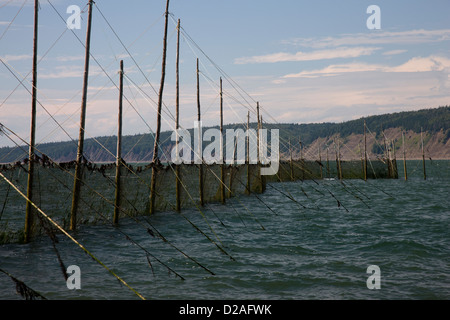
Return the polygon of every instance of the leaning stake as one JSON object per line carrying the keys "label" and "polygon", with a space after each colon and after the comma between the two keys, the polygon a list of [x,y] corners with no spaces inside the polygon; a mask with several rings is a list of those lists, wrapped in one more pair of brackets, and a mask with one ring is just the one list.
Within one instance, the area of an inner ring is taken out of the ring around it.
{"label": "leaning stake", "polygon": [[169,0],[167,0],[166,6],[165,17],[164,39],[163,44],[162,71],[159,94],[158,97],[157,120],[157,127],[155,135],[154,147],[153,154],[153,160],[151,184],[150,197],[150,214],[153,214],[155,210],[156,190],[156,183],[157,167],[159,160],[158,154],[161,125],[162,100],[164,88],[165,76],[166,61],[167,43],[167,38],[169,7]]}
{"label": "leaning stake", "polygon": [[88,7],[88,13],[87,30],[85,52],[85,63],[83,84],[82,103],[81,107],[80,124],[78,146],[76,164],[75,171],[74,186],[72,202],[70,225],[70,230],[75,230],[77,222],[76,223],[78,207],[80,198],[80,193],[82,181],[82,172],[81,172],[83,164],[82,163],[83,157],[85,125],[86,113],[87,95],[88,81],[89,69],[90,47],[91,30],[92,14],[92,9],[93,1],[89,0]]}

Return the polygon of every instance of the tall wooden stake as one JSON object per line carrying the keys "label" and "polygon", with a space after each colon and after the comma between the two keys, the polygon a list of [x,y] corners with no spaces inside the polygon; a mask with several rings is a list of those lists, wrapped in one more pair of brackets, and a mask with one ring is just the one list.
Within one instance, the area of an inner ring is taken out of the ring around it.
{"label": "tall wooden stake", "polygon": [[237,146],[238,134],[234,142],[233,157],[231,161],[230,167],[229,186],[228,194],[229,198],[231,198],[233,194],[232,190],[233,186],[232,185],[233,179],[234,163],[236,158]]}
{"label": "tall wooden stake", "polygon": [[367,173],[368,175],[367,168],[368,168],[367,165],[367,145],[366,128],[366,123],[364,120],[364,179],[366,182],[367,178]]}
{"label": "tall wooden stake", "polygon": [[117,144],[116,159],[116,171],[115,182],[116,186],[115,193],[115,203],[113,221],[114,224],[117,224],[119,219],[121,202],[121,175],[122,157],[121,153],[122,149],[122,123],[123,101],[123,73],[124,75],[123,66],[123,59],[120,62],[120,68],[119,75],[120,73],[119,92],[119,99],[118,122]]}
{"label": "tall wooden stake", "polygon": [[250,111],[248,111],[247,120],[247,129],[246,146],[247,152],[246,156],[247,174],[247,180],[246,189],[246,193],[249,194],[251,193],[251,184],[250,165],[250,136],[249,132],[250,126]]}
{"label": "tall wooden stake", "polygon": [[338,176],[341,181],[343,177],[342,176],[341,164],[340,155],[340,143],[338,139],[336,154],[336,158],[337,166]]}
{"label": "tall wooden stake", "polygon": [[406,157],[405,144],[404,131],[402,131],[402,138],[403,154],[403,160],[404,172],[405,182],[407,179],[407,174]]}
{"label": "tall wooden stake", "polygon": [[320,167],[320,178],[323,179],[323,168],[321,154],[321,146],[319,143],[318,152]]}
{"label": "tall wooden stake", "polygon": [[290,161],[290,175],[291,181],[294,181],[293,166],[292,152],[291,145],[291,140],[289,136],[289,145]]}
{"label": "tall wooden stake", "polygon": [[384,133],[384,131],[382,131],[384,139],[385,153],[385,157],[388,170],[388,177],[390,177],[392,176],[390,160],[388,146],[387,147],[386,137]]}
{"label": "tall wooden stake", "polygon": [[201,140],[202,142],[202,126],[200,125],[201,121],[201,114],[200,95],[200,91],[199,70],[199,60],[197,57],[197,106],[198,116],[199,134],[199,138],[198,136],[199,142],[199,150],[197,150],[199,158],[201,159],[201,163],[199,165],[199,187],[200,205],[203,206],[204,204],[204,194],[203,161],[203,157],[202,153],[203,153]]}
{"label": "tall wooden stake", "polygon": [[169,12],[169,0],[167,0],[166,6],[165,17],[164,38],[163,43],[163,47],[162,66],[160,88],[158,97],[157,120],[157,127],[155,137],[152,164],[153,162],[152,171],[151,185],[150,196],[150,214],[153,214],[155,211],[156,189],[157,170],[157,166],[159,162],[159,156],[158,156],[161,125],[162,101],[164,88],[166,63],[167,43],[168,20]]}
{"label": "tall wooden stake", "polygon": [[[260,192],[263,193],[265,191],[266,185],[266,177],[262,175],[261,174],[261,170],[259,170],[259,178],[261,190]],[[263,128],[263,117],[261,114],[260,119],[260,129],[262,132]],[[265,159],[265,163],[266,162],[269,160]],[[264,147],[267,148],[268,148],[268,146]],[[266,154],[263,155],[266,156]],[[266,142],[267,144],[267,141]]]}
{"label": "tall wooden stake", "polygon": [[260,163],[260,121],[259,106],[259,102],[257,102],[257,160],[258,166]]}
{"label": "tall wooden stake", "polygon": [[[176,127],[177,137],[176,150],[177,158],[179,155],[179,143],[178,139],[179,139],[178,135],[179,125],[179,61],[180,39],[180,19],[178,19],[177,30],[177,41],[176,64]],[[176,211],[180,212],[181,208],[181,174],[180,165],[176,165]]]}
{"label": "tall wooden stake", "polygon": [[330,171],[329,156],[329,146],[327,146],[327,154],[326,152],[327,156],[327,178],[331,177],[330,176]]}
{"label": "tall wooden stake", "polygon": [[302,174],[302,181],[306,180],[305,179],[305,174],[306,168],[303,156],[303,147],[300,136],[299,138],[300,154],[300,158]]}
{"label": "tall wooden stake", "polygon": [[361,143],[359,141],[358,145],[360,153],[361,168],[362,172],[361,170],[362,177],[364,180],[364,164],[363,151],[361,147]]}
{"label": "tall wooden stake", "polygon": [[85,61],[83,85],[82,102],[81,108],[79,138],[75,171],[74,185],[70,224],[70,230],[75,230],[77,226],[77,214],[80,197],[80,193],[82,181],[82,169],[84,165],[83,163],[85,125],[86,113],[87,95],[88,83],[89,69],[90,47],[92,16],[92,10],[93,0],[89,0],[87,28],[85,52]]}
{"label": "tall wooden stake", "polygon": [[421,130],[421,136],[422,152],[423,168],[423,174],[424,180],[428,179],[426,177],[426,169],[425,160],[424,145],[423,136],[422,127]]}
{"label": "tall wooden stake", "polygon": [[30,135],[29,155],[27,189],[27,198],[31,201],[27,201],[26,206],[26,210],[24,230],[24,242],[29,242],[31,235],[31,230],[33,223],[33,209],[31,203],[33,196],[34,167],[35,153],[35,140],[36,118],[37,87],[37,55],[38,33],[38,21],[39,1],[35,0],[34,9],[34,32],[33,47],[32,92],[31,122]]}
{"label": "tall wooden stake", "polygon": [[225,171],[223,143],[223,93],[222,82],[222,78],[220,78],[220,146],[221,166],[220,165],[221,173],[221,179],[220,183],[221,201],[223,205],[225,202]]}

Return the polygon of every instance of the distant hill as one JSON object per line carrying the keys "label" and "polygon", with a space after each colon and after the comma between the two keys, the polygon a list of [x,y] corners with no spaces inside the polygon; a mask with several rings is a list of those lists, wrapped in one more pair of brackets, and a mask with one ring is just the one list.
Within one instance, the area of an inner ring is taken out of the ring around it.
{"label": "distant hill", "polygon": [[[385,143],[395,145],[395,151],[403,154],[402,143],[402,131],[406,131],[405,140],[405,147],[408,159],[421,158],[421,146],[420,133],[422,129],[427,157],[438,159],[450,159],[450,106],[436,108],[387,114],[367,117],[340,123],[284,124],[264,124],[264,128],[271,129],[279,129],[280,135],[280,151],[283,158],[287,158],[289,154],[289,139],[291,143],[291,150],[294,158],[305,157],[303,158],[318,159],[319,151],[324,158],[328,147],[329,152],[334,155],[335,151],[335,142],[339,141],[341,155],[343,159],[359,159],[363,146],[364,120],[367,126],[367,149],[371,157],[375,157],[384,151]],[[126,162],[146,162],[151,161],[154,141],[152,134],[138,134],[123,137],[123,156]],[[85,153],[88,159],[93,162],[113,162],[116,151],[116,136],[111,136],[85,140]],[[41,144],[38,149],[56,162],[66,162],[76,159],[77,145],[74,141]],[[27,157],[27,147],[19,148],[2,147],[0,151],[0,163],[7,163],[22,160]],[[161,154],[169,155],[174,145],[171,136],[172,132],[161,132]],[[244,128],[242,124],[233,124],[224,126],[224,129]],[[252,123],[250,128],[256,128],[256,124]],[[302,151],[300,147],[300,140],[302,145]]]}

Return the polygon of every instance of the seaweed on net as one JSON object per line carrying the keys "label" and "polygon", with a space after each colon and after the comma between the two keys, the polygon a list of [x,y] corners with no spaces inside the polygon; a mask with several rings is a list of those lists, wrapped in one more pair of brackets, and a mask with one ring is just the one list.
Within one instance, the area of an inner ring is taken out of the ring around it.
{"label": "seaweed on net", "polygon": [[37,300],[35,299],[47,300],[46,298],[39,293],[28,286],[22,281],[16,278],[8,272],[4,270],[0,269],[0,272],[2,272],[12,279],[11,280],[15,283],[17,293],[26,300]]}

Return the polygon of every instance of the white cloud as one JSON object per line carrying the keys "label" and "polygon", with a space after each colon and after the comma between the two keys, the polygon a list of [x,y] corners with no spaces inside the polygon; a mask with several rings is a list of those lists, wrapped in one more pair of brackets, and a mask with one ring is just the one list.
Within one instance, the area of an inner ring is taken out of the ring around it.
{"label": "white cloud", "polygon": [[421,72],[442,71],[446,71],[450,70],[450,59],[438,56],[431,56],[429,57],[415,57],[404,63],[394,67],[378,64],[359,63],[333,64],[321,69],[308,71],[303,71],[299,73],[289,74],[282,77],[283,79],[292,78],[315,78],[323,76],[334,76],[347,73],[368,72],[383,72],[387,73],[392,72]]}
{"label": "white cloud", "polygon": [[401,54],[406,52],[408,51],[403,49],[399,49],[397,50],[393,50],[387,51],[381,54],[388,56],[392,55],[396,55]]}
{"label": "white cloud", "polygon": [[32,56],[27,54],[24,54],[20,55],[5,55],[0,57],[0,59],[1,59],[6,62],[18,61],[27,60],[31,60],[32,58]]}
{"label": "white cloud", "polygon": [[84,60],[85,58],[84,56],[80,55],[76,56],[58,56],[56,59],[57,61],[62,62],[66,62],[77,61]]}
{"label": "white cloud", "polygon": [[424,58],[422,57],[416,57],[411,59],[405,63],[397,67],[392,68],[388,68],[388,72],[417,72],[440,71],[450,71],[450,59],[444,57],[434,56]]}
{"label": "white cloud", "polygon": [[450,29],[432,30],[422,30],[397,31],[399,32],[386,31],[371,33],[344,34],[336,37],[310,38],[299,38],[283,41],[283,44],[287,44],[317,49],[321,48],[358,45],[370,45],[393,44],[397,45],[414,44],[421,44],[435,42],[450,41]]}
{"label": "white cloud", "polygon": [[270,63],[294,61],[305,61],[324,60],[340,58],[354,58],[362,56],[371,55],[375,51],[379,49],[374,47],[356,47],[352,48],[344,47],[333,49],[319,50],[308,52],[298,52],[294,54],[290,53],[283,53],[283,52],[259,56],[247,57],[239,58],[235,60],[235,64],[264,63]]}

